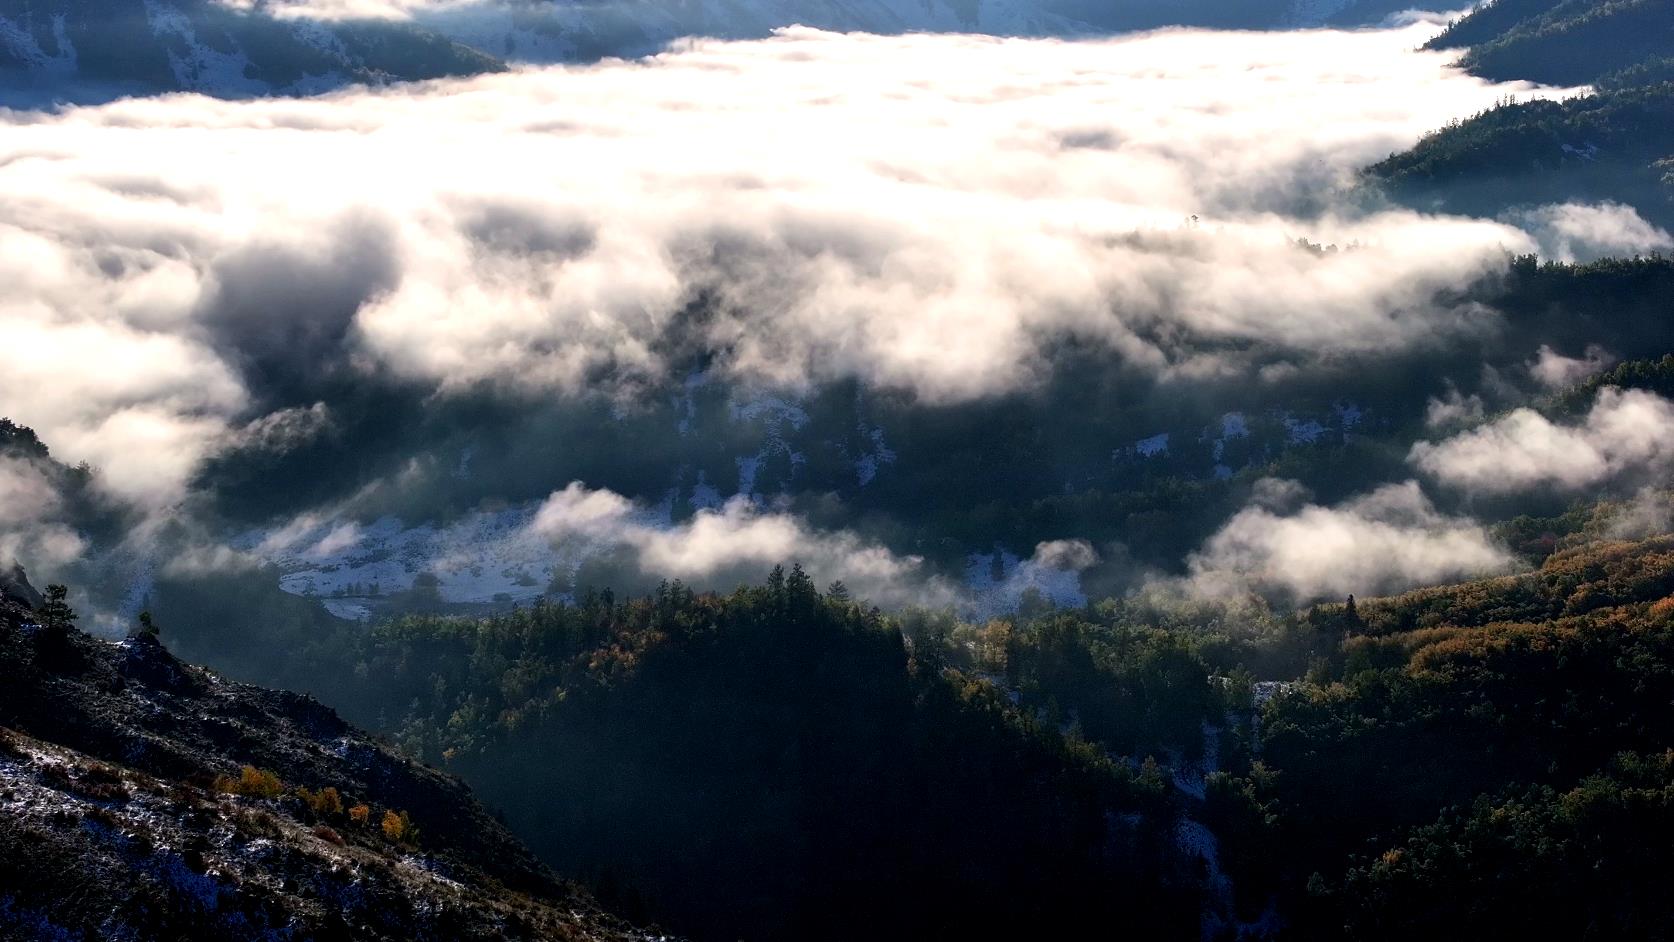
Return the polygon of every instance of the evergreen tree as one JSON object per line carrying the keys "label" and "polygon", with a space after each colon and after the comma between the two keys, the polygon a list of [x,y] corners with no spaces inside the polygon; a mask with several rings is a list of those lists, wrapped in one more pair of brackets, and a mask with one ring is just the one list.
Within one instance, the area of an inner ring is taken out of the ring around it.
{"label": "evergreen tree", "polygon": [[69,632],[78,616],[67,602],[68,588],[61,584],[51,584],[46,587],[45,596],[46,600],[40,612],[42,626],[55,632]]}

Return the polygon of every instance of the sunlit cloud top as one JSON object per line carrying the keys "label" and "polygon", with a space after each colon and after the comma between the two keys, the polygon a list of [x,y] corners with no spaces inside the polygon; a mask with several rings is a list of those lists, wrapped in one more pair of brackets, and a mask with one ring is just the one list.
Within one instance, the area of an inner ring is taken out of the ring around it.
{"label": "sunlit cloud top", "polygon": [[536,393],[632,395],[665,379],[674,357],[702,353],[724,376],[794,388],[845,377],[943,402],[1020,389],[1042,376],[1046,345],[1070,337],[1156,372],[1224,371],[1223,347],[1268,349],[1276,356],[1394,349],[1477,328],[1485,312],[1435,306],[1435,290],[1464,283],[1537,244],[1524,230],[1498,222],[1360,209],[1340,197],[1358,167],[1522,86],[1494,86],[1451,69],[1443,56],[1412,51],[1431,26],[1382,31],[1233,34],[1182,30],[1104,41],[842,35],[795,28],[757,42],[691,42],[646,61],[542,69],[309,99],[230,102],[180,94],[49,114],[0,115],[0,246],[9,292],[0,302],[0,326],[36,351],[28,368],[0,376],[0,394],[72,459],[97,458],[124,494],[164,501],[200,461],[265,412],[327,400],[324,379],[415,382],[443,393],[488,384]]}

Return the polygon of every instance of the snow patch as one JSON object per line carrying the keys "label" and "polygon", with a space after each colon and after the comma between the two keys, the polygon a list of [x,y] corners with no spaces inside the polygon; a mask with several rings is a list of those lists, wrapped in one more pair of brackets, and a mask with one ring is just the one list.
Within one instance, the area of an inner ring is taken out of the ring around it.
{"label": "snow patch", "polygon": [[1164,432],[1137,441],[1132,445],[1134,453],[1148,458],[1168,454],[1170,433]]}
{"label": "snow patch", "polygon": [[973,553],[968,555],[964,583],[967,591],[961,614],[968,618],[985,619],[1016,611],[1025,593],[1033,590],[1059,608],[1082,608],[1088,603],[1080,585],[1080,571],[1047,565],[1034,558],[1025,560],[997,545],[993,553]]}

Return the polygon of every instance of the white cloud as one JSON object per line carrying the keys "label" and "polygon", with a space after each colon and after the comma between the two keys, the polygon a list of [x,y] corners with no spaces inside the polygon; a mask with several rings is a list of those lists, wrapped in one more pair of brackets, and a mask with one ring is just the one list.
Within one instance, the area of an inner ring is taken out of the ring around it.
{"label": "white cloud", "polygon": [[39,579],[52,577],[60,567],[79,557],[85,548],[85,541],[63,519],[62,501],[57,488],[40,466],[31,460],[0,455],[0,565],[8,568],[15,562],[25,562]]}
{"label": "white cloud", "polygon": [[1563,389],[1613,366],[1617,358],[1597,345],[1589,345],[1580,358],[1568,357],[1560,354],[1547,345],[1543,345],[1538,349],[1536,360],[1529,365],[1531,375],[1542,385],[1549,389]]}
{"label": "white cloud", "polygon": [[857,596],[890,606],[913,604],[936,606],[953,603],[953,590],[941,581],[924,575],[920,557],[899,556],[848,531],[816,531],[795,516],[761,510],[747,498],[735,497],[716,510],[701,510],[683,523],[668,525],[613,491],[589,489],[577,481],[552,494],[535,514],[528,529],[559,547],[578,542],[593,550],[603,547],[620,547],[631,551],[636,566],[647,575],[682,580],[701,587],[723,588],[757,580],[773,565],[799,563],[820,585],[842,579]]}
{"label": "white cloud", "polygon": [[1450,386],[1446,396],[1441,398],[1431,397],[1427,403],[1425,423],[1431,429],[1475,423],[1481,421],[1485,413],[1484,403],[1480,394],[1463,395],[1455,388]]}
{"label": "white cloud", "polygon": [[1574,490],[1616,481],[1635,474],[1665,472],[1674,462],[1674,403],[1643,390],[1600,389],[1591,411],[1578,425],[1560,425],[1529,409],[1518,409],[1491,423],[1436,442],[1415,443],[1408,458],[1416,466],[1446,485],[1481,494],[1511,494],[1539,489]]}
{"label": "white cloud", "polygon": [[1357,594],[1383,593],[1504,570],[1512,559],[1474,520],[1439,513],[1414,482],[1385,486],[1332,508],[1310,503],[1288,512],[1252,504],[1235,515],[1189,559],[1188,588],[1202,594],[1228,594],[1251,590],[1279,594],[1297,602]]}
{"label": "white cloud", "polygon": [[[259,432],[274,389],[289,410],[321,398],[318,376],[403,377],[445,392],[485,382],[543,395],[603,389],[626,395],[662,379],[673,336],[706,347],[721,374],[790,387],[849,377],[940,401],[1024,387],[1044,372],[1043,346],[1066,336],[1105,346],[1129,363],[1189,375],[1225,372],[1224,348],[1262,347],[1305,361],[1319,351],[1382,352],[1480,328],[1491,313],[1436,306],[1432,294],[1493,270],[1534,242],[1518,228],[1491,221],[1326,209],[1357,167],[1508,91],[1449,69],[1446,56],[1410,51],[1432,26],[1378,32],[1219,33],[1185,30],[1094,42],[919,35],[876,37],[791,29],[764,41],[692,43],[647,61],[545,69],[308,99],[228,102],[180,94],[46,114],[1,113],[0,328],[26,356],[0,375],[0,397],[68,458],[98,462],[115,493],[157,509],[171,505],[204,457]],[[1302,236],[1356,250],[1316,253],[1294,244]],[[318,427],[292,411],[291,432]]]}
{"label": "white cloud", "polygon": [[1567,204],[1544,206],[1512,213],[1507,216],[1508,221],[1531,233],[1537,241],[1541,256],[1565,262],[1590,261],[1609,256],[1641,255],[1674,248],[1674,236],[1643,219],[1633,207],[1613,203],[1598,204]]}

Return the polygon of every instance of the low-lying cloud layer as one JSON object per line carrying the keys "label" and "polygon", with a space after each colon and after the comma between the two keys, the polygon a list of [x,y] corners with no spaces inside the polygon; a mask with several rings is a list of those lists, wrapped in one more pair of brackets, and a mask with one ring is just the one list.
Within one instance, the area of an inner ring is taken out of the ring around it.
{"label": "low-lying cloud layer", "polygon": [[1544,489],[1572,491],[1667,472],[1674,464],[1674,403],[1644,390],[1624,391],[1608,387],[1601,390],[1588,414],[1576,424],[1559,424],[1530,409],[1518,409],[1490,423],[1437,442],[1417,442],[1409,456],[1413,464],[1442,483],[1471,493],[1498,495]]}
{"label": "low-lying cloud layer", "polygon": [[842,580],[860,595],[886,605],[942,605],[954,602],[954,590],[945,583],[922,575],[920,558],[898,556],[849,532],[816,532],[792,515],[763,511],[746,498],[734,498],[716,510],[702,510],[682,524],[661,525],[623,496],[574,483],[555,493],[537,510],[529,530],[559,546],[578,541],[590,547],[619,547],[628,550],[640,573],[706,587],[725,587],[756,581],[771,567],[789,561],[799,562],[821,584]]}
{"label": "low-lying cloud layer", "polygon": [[[890,38],[790,30],[763,42],[695,43],[647,61],[540,70],[315,99],[230,102],[178,95],[60,113],[1,115],[0,328],[30,355],[0,376],[0,400],[72,460],[93,460],[119,494],[158,506],[176,498],[195,467],[275,409],[330,408],[331,383],[409,382],[443,394],[487,384],[541,395],[599,391],[627,397],[666,380],[673,359],[704,354],[726,376],[791,387],[850,377],[946,402],[1027,386],[1046,370],[1042,346],[1066,336],[1105,346],[1131,365],[1189,375],[1233,370],[1252,347],[1304,359],[1321,351],[1385,351],[1481,326],[1483,311],[1437,307],[1432,293],[1501,266],[1504,251],[1531,249],[1531,237],[1505,223],[1348,209],[1332,195],[1356,167],[1506,93],[1412,49],[1430,26],[1384,32],[1239,34],[1181,31],[1091,43],[918,35]],[[1343,250],[1298,248],[1300,237]]]}
{"label": "low-lying cloud layer", "polygon": [[1298,602],[1357,594],[1370,595],[1501,571],[1512,565],[1512,558],[1476,521],[1439,512],[1414,481],[1383,486],[1365,495],[1331,507],[1305,501],[1293,482],[1264,481],[1256,500],[1229,520],[1189,561],[1188,587],[1201,594],[1239,593],[1251,589]]}

